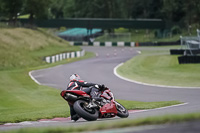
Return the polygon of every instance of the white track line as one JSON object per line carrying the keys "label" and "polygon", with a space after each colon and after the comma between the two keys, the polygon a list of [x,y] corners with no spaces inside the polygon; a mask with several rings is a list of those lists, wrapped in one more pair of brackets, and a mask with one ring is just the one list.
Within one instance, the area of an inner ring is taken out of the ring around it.
{"label": "white track line", "polygon": [[175,107],[177,107],[189,104],[190,103],[184,103],[180,104],[174,105],[163,107],[153,109],[143,110],[139,110],[134,112],[130,112],[131,114],[134,113],[138,113],[143,112],[152,111],[164,109]]}
{"label": "white track line", "polygon": [[35,77],[42,77],[44,76],[40,75],[34,77],[32,76],[32,72],[33,72],[35,71],[31,71],[30,70],[29,75],[33,81],[37,83],[39,85],[52,86],[57,87],[59,85],[55,84],[44,83],[40,83],[37,79],[36,81]]}
{"label": "white track line", "polygon": [[[48,119],[44,121],[27,121],[16,123],[7,123],[3,124],[6,126],[10,126],[25,125],[29,125],[37,123],[46,123],[57,122],[61,122],[58,120],[53,120],[49,119],[48,121]],[[140,110],[136,111],[138,110],[131,111],[133,110],[128,110],[133,112],[129,112],[130,114],[144,112],[157,110],[171,108],[172,107],[176,107],[186,105],[189,103],[184,103],[182,104],[172,105],[170,106],[158,108],[145,110]],[[66,120],[64,121],[71,121],[68,119]],[[70,118],[69,116],[68,118]]]}
{"label": "white track line", "polygon": [[141,82],[133,80],[123,77],[117,73],[117,69],[125,63],[121,63],[117,65],[113,70],[113,72],[117,77],[130,82],[139,84],[144,85],[151,86],[160,87],[175,88],[182,88],[195,89],[199,89],[199,87],[188,87],[174,86],[167,86],[163,85],[151,84]]}
{"label": "white track line", "polygon": [[34,80],[37,84],[41,85],[41,83],[35,79],[32,75],[33,74],[31,73],[35,71],[30,71],[29,74],[29,75],[33,81]]}

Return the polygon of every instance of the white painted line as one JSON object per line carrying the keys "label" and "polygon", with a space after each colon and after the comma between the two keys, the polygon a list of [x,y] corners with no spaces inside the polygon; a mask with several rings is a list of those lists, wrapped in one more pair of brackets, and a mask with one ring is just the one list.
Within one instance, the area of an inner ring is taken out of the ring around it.
{"label": "white painted line", "polygon": [[[48,123],[57,122],[61,122],[58,120],[54,120],[50,119],[48,120],[49,119],[42,121],[26,121],[18,123],[6,123],[3,125],[7,126],[11,126],[22,125],[30,125],[34,123]],[[135,110],[127,110],[130,111],[129,114],[137,113],[151,111],[163,109],[171,108],[172,107],[176,107],[186,105],[189,103],[182,103],[184,104],[180,104],[169,106],[158,108],[146,110],[137,110],[139,111]],[[69,118],[68,116],[67,121],[70,120],[70,116]]]}
{"label": "white painted line", "polygon": [[137,51],[137,53],[141,54],[141,51]]}
{"label": "white painted line", "polygon": [[149,86],[161,87],[172,88],[184,88],[188,89],[186,88],[191,89],[199,89],[200,87],[187,87],[175,86],[171,86],[161,85],[153,84],[145,83],[134,80],[133,80],[123,77],[117,73],[117,69],[125,63],[121,63],[117,65],[113,70],[113,72],[117,77],[130,82],[139,84]]}
{"label": "white painted line", "polygon": [[[37,79],[36,81],[35,77],[42,77],[42,75],[39,75],[34,77],[32,76],[32,72],[33,72],[35,71],[31,71],[30,70],[29,75],[33,81],[37,83],[39,85],[53,86],[56,87],[59,85],[55,84],[50,84],[46,83],[48,84],[42,83],[40,83]],[[57,67],[59,67],[58,65]]]}
{"label": "white painted line", "polygon": [[[30,125],[34,123],[48,123],[55,122],[59,122],[59,120],[55,120],[55,121],[50,119],[49,120],[39,121],[26,121],[18,123],[6,123],[3,125],[8,126],[23,125]],[[152,109],[146,110],[137,110],[139,111],[135,110],[128,110],[130,114],[144,112],[157,110],[171,108],[172,107],[176,107],[186,105],[190,103],[182,103],[184,104],[180,104],[168,106],[159,108]],[[70,118],[69,116],[67,120],[71,119]]]}
{"label": "white painted line", "polygon": [[21,122],[18,124],[23,125],[31,125],[33,123],[29,121],[23,121],[25,122]]}
{"label": "white painted line", "polygon": [[34,76],[34,78],[40,78],[45,76],[43,75],[36,75],[38,76]]}
{"label": "white painted line", "polygon": [[30,70],[29,75],[33,81],[34,80],[37,84],[41,85],[41,83],[36,80],[32,75],[33,74],[31,73],[35,71],[31,71]]}
{"label": "white painted line", "polygon": [[163,107],[153,109],[147,110],[145,111],[151,111],[156,110],[165,109],[173,107],[177,107],[189,104],[190,103],[184,103],[180,104],[174,105]]}
{"label": "white painted line", "polygon": [[52,121],[48,120],[50,121],[46,120],[48,121],[40,121],[37,123],[52,123],[55,122],[53,123],[58,122],[60,121]]}
{"label": "white painted line", "polygon": [[190,103],[184,103],[180,104],[174,105],[163,107],[152,109],[145,110],[141,110],[130,112],[130,114],[133,113],[138,113],[143,112],[152,111],[164,109],[175,107],[183,106],[188,104]]}
{"label": "white painted line", "polygon": [[96,53],[96,57],[99,57],[99,55],[100,54]]}

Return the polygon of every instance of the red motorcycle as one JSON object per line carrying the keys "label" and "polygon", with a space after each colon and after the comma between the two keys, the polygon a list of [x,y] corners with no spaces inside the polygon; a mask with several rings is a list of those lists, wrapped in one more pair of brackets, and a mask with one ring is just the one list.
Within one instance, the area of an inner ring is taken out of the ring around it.
{"label": "red motorcycle", "polygon": [[111,91],[107,88],[103,91],[101,91],[101,96],[99,96],[103,99],[100,101],[96,101],[92,100],[91,96],[85,92],[80,90],[65,90],[61,92],[61,96],[71,105],[73,105],[75,112],[80,116],[86,120],[91,121],[97,120],[99,118],[111,118],[117,116],[123,118],[127,118],[129,115],[128,110],[123,106],[119,103],[114,100],[114,97]]}

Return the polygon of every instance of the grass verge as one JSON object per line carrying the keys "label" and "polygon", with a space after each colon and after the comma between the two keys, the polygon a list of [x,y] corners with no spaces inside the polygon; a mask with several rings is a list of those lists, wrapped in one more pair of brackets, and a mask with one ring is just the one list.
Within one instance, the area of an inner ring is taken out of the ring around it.
{"label": "grass verge", "polygon": [[123,120],[121,119],[116,121],[110,122],[111,121],[107,122],[103,121],[104,122],[99,122],[98,124],[92,123],[86,124],[83,126],[77,126],[61,127],[57,127],[39,128],[26,128],[18,130],[8,131],[4,133],[28,133],[26,132],[32,133],[36,133],[34,132],[41,133],[58,133],[77,132],[85,132],[89,131],[102,130],[120,128],[131,127],[136,126],[149,125],[162,124],[171,123],[175,123],[187,121],[200,120],[200,113],[192,113],[192,114],[174,115],[169,115],[153,117],[142,118],[133,120],[126,120],[128,119]]}
{"label": "grass verge", "polygon": [[69,116],[69,112],[67,103],[60,97],[60,91],[46,86],[40,86],[31,79],[28,74],[30,70],[45,68],[55,66],[60,64],[64,64],[84,59],[93,57],[95,54],[87,52],[85,56],[80,58],[67,59],[60,62],[49,64],[43,61],[42,58],[49,55],[65,52],[76,51],[81,50],[81,48],[72,46],[66,41],[48,34],[43,31],[38,29],[34,30],[21,28],[1,28],[0,33],[0,124],[8,122],[17,122],[29,120],[36,120],[42,118],[52,118],[56,116],[61,117]]}
{"label": "grass verge", "polygon": [[[19,69],[3,71],[0,71],[0,106],[0,124],[6,123],[9,122],[18,122],[30,120],[30,121],[37,120],[41,118],[65,117],[69,116],[69,111],[67,103],[64,101],[60,95],[60,90],[53,88],[36,84],[29,76],[28,74],[31,69],[30,68],[28,69]],[[86,53],[86,56],[80,58],[76,58],[62,61],[54,64],[49,64],[35,68],[32,69],[44,68],[60,64],[64,64],[87,58],[93,57],[94,53]]]}
{"label": "grass verge", "polygon": [[[76,47],[70,46],[67,42],[63,40],[52,36],[40,30],[34,30],[19,28],[2,28],[0,32],[0,124],[9,122],[32,121],[43,118],[64,117],[69,116],[69,111],[67,103],[60,97],[60,91],[46,86],[40,86],[31,79],[28,74],[30,70],[45,68],[55,66],[60,64],[64,64],[79,60],[88,58],[93,57],[94,54],[88,52],[85,57],[69,59],[58,62],[52,64],[48,64],[42,61],[42,57],[58,53],[70,51],[75,51],[80,50],[80,47]],[[147,103],[144,103],[140,108],[144,109],[149,108],[153,108],[166,106],[166,102],[159,102],[157,103],[152,103],[156,105],[151,107],[151,103]],[[141,103],[136,104],[136,102],[126,101],[122,101],[124,106],[130,109],[140,109],[138,107]],[[176,104],[170,101],[169,100],[168,104]],[[137,107],[132,106],[137,105]]]}
{"label": "grass verge", "polygon": [[117,73],[124,77],[134,80],[146,83],[153,84],[172,86],[193,87],[200,87],[200,75],[196,73],[200,73],[200,64],[181,64],[181,66],[178,62],[178,56],[174,55],[173,56],[169,54],[169,51],[163,50],[157,49],[159,50],[155,50],[156,48],[153,50],[142,50],[142,54],[139,55],[133,58],[126,62],[122,66],[117,69]]}

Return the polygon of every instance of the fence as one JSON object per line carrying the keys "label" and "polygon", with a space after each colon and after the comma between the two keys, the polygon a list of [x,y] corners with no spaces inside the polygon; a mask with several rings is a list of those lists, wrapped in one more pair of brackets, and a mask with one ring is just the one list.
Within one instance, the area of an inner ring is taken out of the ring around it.
{"label": "fence", "polygon": [[183,36],[180,37],[181,43],[181,48],[184,49],[185,49],[185,51],[184,55],[195,55],[199,53],[200,49],[200,36],[194,37],[181,37]]}
{"label": "fence", "polygon": [[54,63],[58,61],[60,61],[66,59],[78,57],[84,56],[85,54],[85,50],[80,51],[72,52],[63,53],[51,56],[44,57],[46,58],[44,60],[48,63]]}
{"label": "fence", "polygon": [[82,41],[95,42],[93,41],[104,42],[131,42],[131,33],[105,33],[97,32],[99,33],[89,34],[88,35],[86,34],[70,35],[61,35],[63,34],[57,35],[60,37],[68,41],[73,41],[75,42]]}

